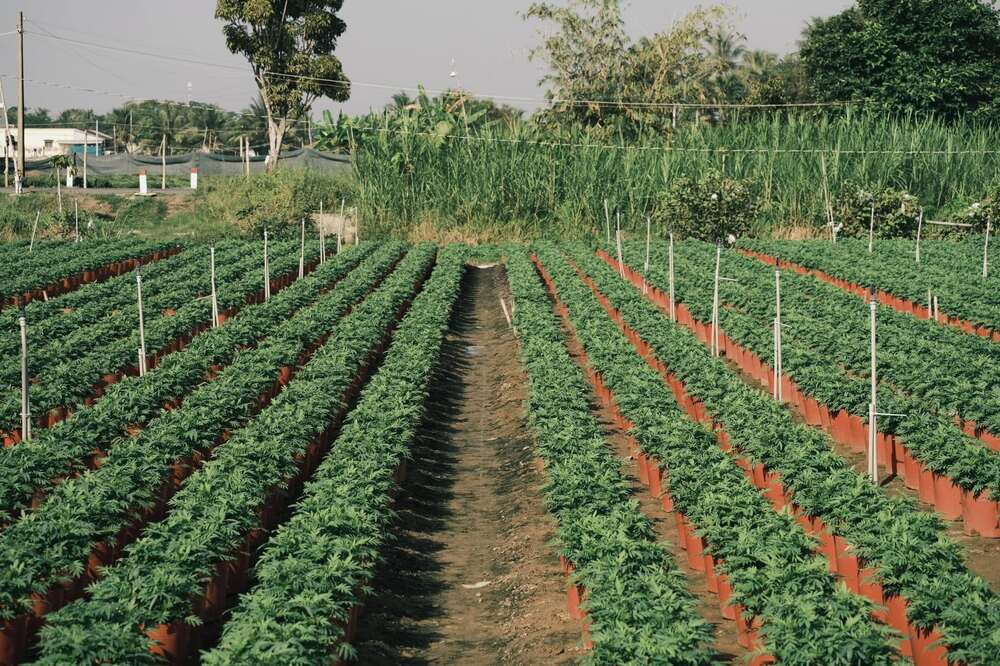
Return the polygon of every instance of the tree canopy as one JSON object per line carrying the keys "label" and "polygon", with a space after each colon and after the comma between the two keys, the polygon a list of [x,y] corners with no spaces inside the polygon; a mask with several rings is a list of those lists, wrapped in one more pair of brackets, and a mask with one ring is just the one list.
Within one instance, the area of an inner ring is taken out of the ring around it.
{"label": "tree canopy", "polygon": [[350,86],[339,59],[333,54],[339,38],[346,29],[346,23],[338,16],[344,0],[217,0],[216,17],[226,22],[223,29],[229,49],[246,57],[251,66],[267,116],[269,147],[268,167],[274,167],[289,122],[304,116],[318,97],[326,97],[340,102],[349,98]]}
{"label": "tree canopy", "polygon": [[815,20],[806,31],[801,47],[801,55],[813,94],[824,100],[862,100],[894,110],[932,112],[951,117],[971,112],[993,116],[1000,108],[1000,14],[992,1],[976,0],[859,0],[856,5],[833,17]]}

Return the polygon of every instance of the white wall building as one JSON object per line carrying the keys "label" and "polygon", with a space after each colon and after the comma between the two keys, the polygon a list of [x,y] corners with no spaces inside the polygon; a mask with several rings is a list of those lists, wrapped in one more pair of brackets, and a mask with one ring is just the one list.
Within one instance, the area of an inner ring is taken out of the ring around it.
{"label": "white wall building", "polygon": [[[91,130],[85,131],[81,129],[69,128],[59,128],[35,127],[25,129],[25,154],[27,158],[40,158],[63,154],[75,153],[82,155],[85,145],[89,155],[100,155],[106,153],[106,146],[111,142],[111,136]],[[16,131],[12,128],[12,140],[16,143]]]}

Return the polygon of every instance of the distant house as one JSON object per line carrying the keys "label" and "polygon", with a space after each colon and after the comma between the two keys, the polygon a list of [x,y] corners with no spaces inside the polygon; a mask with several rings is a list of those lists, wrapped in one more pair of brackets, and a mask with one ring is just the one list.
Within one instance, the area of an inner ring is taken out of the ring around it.
{"label": "distant house", "polygon": [[63,154],[77,154],[82,155],[86,146],[86,152],[90,155],[103,155],[106,151],[106,146],[111,142],[111,136],[91,130],[85,131],[81,129],[65,128],[34,127],[25,129],[25,156],[32,158],[40,158]]}

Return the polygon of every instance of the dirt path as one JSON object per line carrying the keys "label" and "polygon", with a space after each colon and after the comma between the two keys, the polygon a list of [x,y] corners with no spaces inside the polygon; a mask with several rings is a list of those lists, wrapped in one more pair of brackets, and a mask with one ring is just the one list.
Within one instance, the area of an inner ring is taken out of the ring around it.
{"label": "dirt path", "polygon": [[527,386],[513,333],[508,327],[498,302],[502,293],[511,302],[502,267],[467,269],[461,298],[444,351],[446,363],[431,392],[432,411],[414,453],[410,476],[397,503],[401,525],[382,572],[373,583],[373,593],[360,626],[358,647],[361,664],[557,664],[573,662],[581,653],[579,625],[566,612],[563,575],[549,542],[555,535],[555,522],[545,511],[541,491],[544,481],[533,453],[533,443],[523,415]]}

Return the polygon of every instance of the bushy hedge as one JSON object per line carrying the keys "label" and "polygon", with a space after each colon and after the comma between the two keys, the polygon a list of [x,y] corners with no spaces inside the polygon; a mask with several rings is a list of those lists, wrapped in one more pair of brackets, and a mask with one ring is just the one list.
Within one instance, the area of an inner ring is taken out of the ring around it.
{"label": "bushy hedge", "polygon": [[851,183],[841,190],[834,202],[834,219],[837,224],[844,224],[839,235],[853,237],[868,237],[873,205],[875,210],[874,235],[879,238],[915,237],[918,227],[921,207],[917,197],[907,192],[885,186],[869,187]]}
{"label": "bushy hedge", "polygon": [[659,196],[654,214],[654,221],[680,237],[696,238],[710,241],[724,239],[730,235],[738,237],[748,235],[757,217],[760,206],[760,200],[753,181],[728,178],[714,171],[697,179],[685,177],[673,181],[669,189]]}

